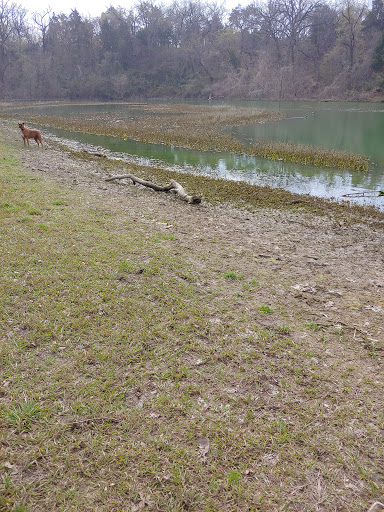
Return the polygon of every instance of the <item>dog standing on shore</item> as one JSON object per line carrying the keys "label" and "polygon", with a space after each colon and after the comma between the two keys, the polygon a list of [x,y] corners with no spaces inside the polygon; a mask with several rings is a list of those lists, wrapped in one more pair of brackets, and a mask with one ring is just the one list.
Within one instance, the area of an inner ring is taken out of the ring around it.
{"label": "dog standing on shore", "polygon": [[24,122],[19,122],[18,125],[21,131],[22,137],[24,142],[24,146],[27,144],[29,147],[29,139],[33,138],[36,142],[39,147],[39,142],[41,145],[41,147],[43,147],[42,138],[41,132],[39,130],[26,128]]}

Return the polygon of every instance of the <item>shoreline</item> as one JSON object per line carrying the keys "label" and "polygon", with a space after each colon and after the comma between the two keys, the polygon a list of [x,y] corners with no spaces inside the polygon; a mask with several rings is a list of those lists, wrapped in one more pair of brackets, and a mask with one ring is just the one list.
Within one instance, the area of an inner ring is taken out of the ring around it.
{"label": "shoreline", "polygon": [[[327,212],[344,215],[353,222],[362,218],[373,218],[380,223],[384,218],[384,209],[378,206],[370,204],[366,205],[351,201],[340,199],[336,201],[321,197],[291,192],[285,189],[272,187],[268,185],[249,184],[243,181],[228,180],[224,178],[206,176],[196,173],[181,170],[163,165],[156,166],[156,162],[148,166],[129,161],[105,157],[104,153],[82,150],[62,145],[57,141],[51,140],[50,145],[70,154],[81,161],[93,161],[104,169],[106,173],[120,172],[127,167],[131,167],[144,179],[166,181],[170,178],[183,181],[197,193],[202,194],[208,204],[229,204],[233,207],[245,208],[251,211],[262,207],[293,210],[303,212],[307,211],[317,214],[327,214]],[[3,122],[8,126],[9,135],[15,130],[9,118]],[[16,136],[15,140],[20,139]]]}

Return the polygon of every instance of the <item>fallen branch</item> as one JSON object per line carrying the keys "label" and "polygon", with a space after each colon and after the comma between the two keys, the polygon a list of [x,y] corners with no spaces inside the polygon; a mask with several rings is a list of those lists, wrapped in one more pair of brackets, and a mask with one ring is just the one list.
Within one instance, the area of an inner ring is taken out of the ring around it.
{"label": "fallen branch", "polygon": [[164,186],[160,186],[152,183],[148,181],[142,179],[131,174],[124,174],[110,177],[105,179],[105,181],[110,181],[124,179],[130,179],[134,184],[138,183],[139,184],[150,188],[156,191],[169,192],[169,191],[176,194],[183,200],[191,204],[196,204],[201,203],[201,197],[197,195],[188,195],[183,188],[179,183],[172,179],[168,185]]}

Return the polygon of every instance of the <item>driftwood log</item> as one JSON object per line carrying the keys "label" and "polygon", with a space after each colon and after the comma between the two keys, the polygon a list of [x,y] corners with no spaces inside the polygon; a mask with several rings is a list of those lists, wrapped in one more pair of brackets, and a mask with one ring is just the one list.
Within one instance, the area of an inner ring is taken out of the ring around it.
{"label": "driftwood log", "polygon": [[150,188],[156,191],[169,192],[175,193],[179,198],[191,204],[196,204],[201,203],[201,197],[197,195],[188,195],[183,188],[179,183],[172,179],[168,185],[162,186],[157,185],[150,182],[142,179],[131,174],[124,174],[110,177],[105,179],[105,181],[110,181],[124,179],[130,179],[135,184],[137,183]]}

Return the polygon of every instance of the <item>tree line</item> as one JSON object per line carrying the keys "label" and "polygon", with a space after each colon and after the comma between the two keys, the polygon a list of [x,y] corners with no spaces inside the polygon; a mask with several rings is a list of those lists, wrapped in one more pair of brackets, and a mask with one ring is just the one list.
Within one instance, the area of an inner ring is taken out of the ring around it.
{"label": "tree line", "polygon": [[271,99],[313,98],[332,99],[370,99],[379,97],[384,86],[384,0],[373,0],[371,9],[359,0],[344,0],[332,6],[319,0],[266,0],[262,3],[255,1],[244,7],[239,6],[228,12],[224,5],[196,0],[176,0],[170,5],[161,5],[149,0],[139,0],[133,8],[110,7],[95,18],[83,16],[75,9],[68,15],[47,9],[41,12],[30,12],[15,3],[0,0],[0,99],[91,99],[114,100],[151,97],[168,98],[226,98]]}

